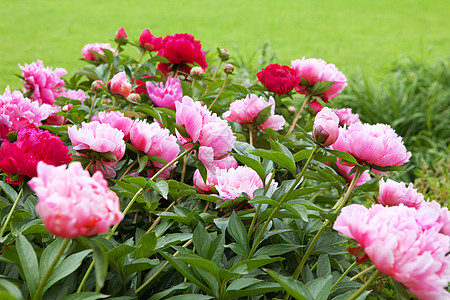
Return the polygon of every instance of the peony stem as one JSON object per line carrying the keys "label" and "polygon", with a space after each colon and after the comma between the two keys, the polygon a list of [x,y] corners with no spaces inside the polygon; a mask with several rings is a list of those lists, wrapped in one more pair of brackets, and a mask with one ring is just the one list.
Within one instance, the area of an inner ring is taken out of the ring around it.
{"label": "peony stem", "polygon": [[[176,162],[178,161],[186,155],[197,148],[199,148],[198,147],[197,143],[190,148],[186,150],[175,158],[156,173],[147,181],[152,181],[157,178],[160,174],[166,170]],[[144,192],[144,188],[140,188],[135,194],[123,212],[123,215],[126,215],[138,197]],[[89,276],[93,268],[89,267],[88,271],[86,272],[80,285],[77,291],[77,292],[81,292],[88,276]],[[108,241],[114,234],[114,233],[117,229],[120,223],[121,222],[119,222],[114,225],[109,234],[106,238]],[[95,264],[92,260],[91,265]]]}
{"label": "peony stem", "polygon": [[87,166],[86,166],[85,170],[89,170],[89,169],[92,165],[95,159],[95,156],[93,156],[91,160]]}
{"label": "peony stem", "polygon": [[134,166],[138,163],[138,159],[136,159],[126,170],[123,174],[119,179],[119,181],[122,181],[123,179]]}
{"label": "peony stem", "polygon": [[183,165],[182,168],[182,172],[180,182],[183,183],[185,178],[186,169],[187,163],[189,159],[190,155],[188,155],[184,157]]}
{"label": "peony stem", "polygon": [[369,288],[369,287],[379,276],[381,274],[379,270],[376,270],[364,285],[359,288],[355,293],[348,298],[348,300],[354,300],[358,298],[363,292]]}
{"label": "peony stem", "polygon": [[53,262],[52,263],[45,274],[38,287],[32,299],[35,300],[40,298],[39,296],[47,281],[52,273],[53,270],[58,262],[60,258],[70,241],[70,239],[64,239],[64,242],[60,249],[54,258]]}
{"label": "peony stem", "polygon": [[139,68],[140,63],[146,52],[146,50],[144,49],[142,49],[135,68],[133,74],[136,82],[137,78],[137,72]]}
{"label": "peony stem", "polygon": [[346,270],[340,277],[333,285],[331,288],[330,292],[332,292],[337,286],[346,276],[358,263],[356,261],[351,265]]}
{"label": "peony stem", "polygon": [[2,238],[4,233],[6,230],[7,226],[9,222],[12,217],[14,211],[23,193],[23,187],[21,187],[18,195],[15,201],[14,202],[12,207],[8,215],[6,220],[1,229],[0,234],[0,238]]}
{"label": "peony stem", "polygon": [[[114,58],[113,60],[109,66],[109,70],[108,77],[106,83],[108,83],[112,78],[112,73]],[[118,51],[120,47],[120,45],[119,43],[116,47],[114,52],[113,53],[113,57],[115,52],[116,53],[118,54]]]}
{"label": "peony stem", "polygon": [[373,265],[369,267],[357,274],[350,279],[350,281],[353,281],[357,279],[363,275],[367,273],[375,268],[375,265]]}
{"label": "peony stem", "polygon": [[249,134],[249,143],[252,147],[253,145],[253,124],[249,123],[246,125],[248,126]]}
{"label": "peony stem", "polygon": [[210,110],[217,100],[222,92],[224,88],[228,78],[229,74],[226,74],[223,85],[222,86],[218,94],[214,100],[208,108],[208,110]]}
{"label": "peony stem", "polygon": [[212,77],[211,80],[214,80],[215,76],[216,76],[218,71],[220,68],[222,64],[222,60],[221,60]]}
{"label": "peony stem", "polygon": [[[162,218],[161,217],[160,215],[153,223],[149,229],[148,229],[146,233],[150,232],[153,228],[155,228]],[[180,198],[175,201],[171,202],[171,203],[164,211],[164,212],[168,212],[174,205],[175,204],[177,203]]]}
{"label": "peony stem", "polygon": [[253,255],[256,250],[257,247],[261,238],[270,222],[274,216],[275,214],[284,202],[287,197],[298,185],[303,177],[303,176],[312,160],[315,155],[320,148],[320,146],[316,145],[308,159],[305,164],[300,174],[297,176],[296,180],[287,193],[285,193],[279,202],[280,207],[274,207],[271,214],[269,216],[255,240],[254,239],[253,245],[248,256],[249,260]]}
{"label": "peony stem", "polygon": [[91,121],[93,114],[93,110],[96,100],[98,93],[96,90],[93,98],[92,101],[92,102],[89,113],[87,121],[89,123]]}
{"label": "peony stem", "polygon": [[297,122],[304,108],[311,98],[312,97],[308,94],[305,98],[303,103],[299,111],[295,117],[292,124],[291,125],[286,135],[292,133],[293,129],[294,129]]}

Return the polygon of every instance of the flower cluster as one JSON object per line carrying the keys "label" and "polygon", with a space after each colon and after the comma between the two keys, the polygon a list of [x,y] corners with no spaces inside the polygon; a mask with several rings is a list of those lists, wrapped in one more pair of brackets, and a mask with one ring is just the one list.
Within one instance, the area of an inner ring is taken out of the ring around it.
{"label": "flower cluster", "polygon": [[85,59],[93,61],[97,61],[97,57],[95,53],[97,53],[101,55],[105,55],[104,50],[108,50],[112,52],[115,56],[118,53],[113,49],[109,43],[94,43],[92,44],[86,44],[82,49],[81,53]]}
{"label": "flower cluster", "polygon": [[175,77],[168,77],[164,87],[162,83],[154,84],[153,82],[147,81],[146,84],[147,91],[150,98],[154,104],[160,107],[168,108],[174,110],[175,108],[175,102],[179,102],[183,99],[183,94],[179,78]]}

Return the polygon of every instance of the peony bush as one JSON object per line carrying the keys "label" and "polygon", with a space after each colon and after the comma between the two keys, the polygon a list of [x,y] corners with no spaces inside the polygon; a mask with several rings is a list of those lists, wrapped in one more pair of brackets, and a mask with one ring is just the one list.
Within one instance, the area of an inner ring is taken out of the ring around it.
{"label": "peony bush", "polygon": [[139,37],[129,37],[122,26],[113,37],[115,44],[94,42],[80,49],[85,68],[68,74],[65,69],[46,66],[39,60],[20,66],[23,91],[11,91],[8,86],[0,97],[0,222],[0,294],[3,299],[290,299],[447,299],[450,276],[450,214],[447,208],[417,192],[411,183],[393,181],[390,176],[402,170],[413,154],[403,144],[402,138],[389,125],[361,123],[358,115],[347,108],[334,106],[333,101],[348,84],[345,76],[335,65],[316,58],[294,59],[290,65],[270,64],[255,74],[251,82],[240,82],[238,61],[228,49],[207,50],[192,34],[180,33],[157,38],[146,28]]}

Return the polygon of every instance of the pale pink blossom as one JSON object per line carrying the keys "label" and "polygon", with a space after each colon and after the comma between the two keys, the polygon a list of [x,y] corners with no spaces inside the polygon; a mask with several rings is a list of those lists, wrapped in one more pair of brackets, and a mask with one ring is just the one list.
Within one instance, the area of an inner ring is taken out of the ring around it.
{"label": "pale pink blossom", "polygon": [[407,162],[412,154],[406,150],[402,140],[389,125],[381,124],[377,124],[373,125],[360,123],[355,123],[346,128],[340,128],[339,137],[332,146],[333,149],[349,153],[356,158],[359,163],[365,163],[382,167],[391,166],[399,166]]}
{"label": "pale pink blossom", "polygon": [[177,130],[176,132],[178,140],[185,149],[192,147],[194,143],[198,143],[202,147],[208,147],[213,149],[209,152],[209,158],[206,160],[216,160],[221,159],[229,155],[228,153],[232,148],[236,139],[230,127],[225,120],[220,119],[215,113],[211,113],[208,109],[200,104],[200,102],[194,102],[189,96],[184,96],[181,102],[176,102],[176,123],[184,127],[189,137],[183,137]]}
{"label": "pale pink blossom", "polygon": [[395,280],[401,283],[416,296],[422,299],[450,299],[450,294],[445,290],[450,280],[450,256],[446,255],[450,250],[450,237],[440,233],[442,226],[438,221],[439,214],[430,214],[424,211],[426,207],[418,209],[407,207],[402,204],[398,206],[386,207],[379,205],[374,205],[368,209],[361,205],[354,204],[343,208],[341,213],[335,221],[333,228],[339,232],[351,238],[355,239],[380,272],[390,276]]}
{"label": "pale pink blossom", "polygon": [[232,122],[236,122],[242,124],[253,123],[261,110],[271,106],[269,118],[262,124],[258,124],[258,128],[262,129],[266,128],[270,128],[277,131],[282,129],[285,122],[283,116],[279,115],[275,115],[275,102],[273,97],[269,97],[269,99],[267,102],[263,97],[259,97],[255,94],[251,94],[240,100],[233,101],[230,105],[230,110],[224,113],[223,113],[222,117],[227,120]]}
{"label": "pale pink blossom", "polygon": [[56,102],[55,97],[60,97],[61,91],[58,89],[66,84],[62,78],[60,77],[68,73],[64,68],[57,68],[54,70],[49,67],[44,67],[42,60],[38,60],[30,64],[25,64],[25,66],[18,65],[22,71],[23,83],[26,91],[32,93],[32,100],[37,101],[41,104],[45,103],[51,105]]}
{"label": "pale pink blossom", "polygon": [[313,127],[313,137],[316,142],[317,143],[324,147],[327,147],[333,144],[337,139],[339,135],[339,119],[337,115],[332,112],[332,110],[327,107],[325,107],[316,115]]}
{"label": "pale pink blossom", "polygon": [[217,183],[215,187],[218,192],[220,197],[225,200],[230,199],[234,199],[238,197],[243,193],[246,193],[253,200],[253,192],[258,189],[264,187],[263,183],[261,179],[258,174],[254,170],[249,167],[245,166],[240,166],[235,169],[231,168],[227,170],[222,169],[218,171],[216,177]]}
{"label": "pale pink blossom", "polygon": [[227,170],[231,168],[237,168],[237,162],[232,156],[228,156],[220,160],[215,160],[211,162],[212,168],[207,168],[207,177],[206,184],[202,177],[199,170],[194,171],[193,180],[194,186],[201,192],[207,192],[211,191],[211,187],[216,186],[217,184],[217,179],[216,175],[222,170]]}
{"label": "pale pink blossom", "polygon": [[297,75],[308,82],[308,86],[304,86],[300,85],[295,89],[300,93],[306,95],[310,92],[306,89],[321,81],[330,81],[334,82],[332,86],[320,94],[320,97],[326,102],[340,94],[347,84],[347,79],[343,73],[338,70],[334,64],[327,64],[327,62],[321,59],[312,58],[306,59],[303,56],[302,60],[298,59],[291,61],[291,66],[297,73]]}
{"label": "pale pink blossom", "polygon": [[56,236],[67,238],[76,238],[82,236],[94,236],[101,233],[106,233],[110,226],[120,222],[123,218],[118,197],[115,193],[109,190],[107,182],[101,173],[97,172],[91,177],[88,171],[83,170],[81,163],[75,162],[69,165],[67,169],[65,165],[57,167],[39,162],[37,169],[38,177],[33,178],[28,184],[35,191],[38,198],[38,203],[36,209],[42,219],[44,224],[49,231]]}
{"label": "pale pink blossom", "polygon": [[74,90],[63,88],[60,89],[61,93],[60,96],[74,100],[77,100],[81,102],[81,104],[84,104],[84,101],[88,98],[86,94],[83,90],[79,89],[78,90]]}
{"label": "pale pink blossom", "polygon": [[133,120],[131,118],[125,117],[124,113],[117,111],[112,111],[108,112],[103,111],[99,112],[96,119],[99,123],[104,124],[108,124],[112,127],[117,129],[123,132],[124,134],[124,140],[128,140],[130,137],[130,130],[133,124]]}
{"label": "pale pink blossom", "polygon": [[348,126],[349,126],[354,123],[361,122],[358,114],[354,114],[350,108],[343,108],[341,109],[332,109],[332,110],[339,118],[339,124],[341,127]]}
{"label": "pale pink blossom", "polygon": [[[338,173],[349,183],[354,179],[355,173],[350,174],[351,170],[354,167],[341,164],[338,160],[335,163],[338,169]],[[365,170],[360,176],[357,181],[355,185],[355,188],[361,185],[362,185],[371,179],[371,178],[370,174],[368,170]]]}
{"label": "pale pink blossom", "polygon": [[124,133],[117,129],[112,127],[108,124],[102,124],[97,121],[95,121],[88,123],[82,122],[82,128],[78,128],[75,126],[68,127],[68,133],[74,149],[79,156],[91,156],[91,151],[101,153],[110,154],[114,156],[115,160],[110,160],[102,158],[94,161],[93,168],[94,172],[98,170],[102,172],[105,177],[110,178],[115,177],[116,173],[114,169],[118,161],[124,156],[125,150]]}
{"label": "pale pink blossom", "polygon": [[18,91],[11,92],[9,87],[7,87],[3,95],[0,95],[0,141],[7,139],[7,134],[12,131],[16,132],[25,127],[33,126],[37,127],[42,125],[42,121],[47,119],[53,112],[57,112],[59,110],[47,104],[38,105],[39,103],[23,97],[22,93]]}
{"label": "pale pink blossom", "polygon": [[126,76],[126,73],[123,71],[114,75],[112,79],[108,82],[107,86],[111,93],[118,95],[120,95],[124,98],[128,97],[129,93],[130,95],[132,85],[131,84]]}
{"label": "pale pink blossom", "polygon": [[[180,149],[177,143],[177,140],[175,136],[170,134],[169,130],[161,127],[158,123],[147,123],[146,120],[136,120],[133,125],[130,131],[130,140],[132,145],[147,155],[156,156],[161,158],[167,162],[170,162],[178,156]],[[149,161],[147,165],[152,169],[148,172],[148,176],[150,176],[166,165],[159,162],[153,161]],[[163,178],[168,178],[170,175],[170,171],[176,166],[176,162],[159,176]]]}
{"label": "pale pink blossom", "polygon": [[183,95],[181,86],[180,79],[176,77],[168,77],[164,86],[161,82],[156,84],[150,81],[147,81],[146,84],[147,91],[150,98],[154,104],[160,107],[168,108],[174,110],[175,108],[175,102],[181,102]]}
{"label": "pale pink blossom", "polygon": [[422,204],[424,202],[424,198],[423,194],[417,192],[413,187],[411,182],[407,188],[404,182],[397,182],[389,179],[385,182],[382,178],[379,183],[379,197],[377,198],[377,202],[385,206],[395,206],[401,203],[409,207],[419,208]]}
{"label": "pale pink blossom", "polygon": [[81,53],[85,59],[94,61],[98,59],[97,58],[95,54],[91,52],[91,51],[99,53],[101,55],[105,55],[103,49],[109,50],[115,55],[117,55],[117,52],[111,47],[110,43],[94,43],[92,44],[86,44],[82,49]]}

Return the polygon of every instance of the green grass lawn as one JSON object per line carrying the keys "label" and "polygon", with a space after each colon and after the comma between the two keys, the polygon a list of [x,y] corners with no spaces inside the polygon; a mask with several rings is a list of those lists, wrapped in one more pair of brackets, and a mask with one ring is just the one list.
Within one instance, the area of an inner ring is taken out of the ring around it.
{"label": "green grass lawn", "polygon": [[327,0],[306,1],[292,0],[275,1],[271,0],[248,1],[242,0],[219,1],[213,0],[191,1],[153,1],[149,0],[129,1],[110,0],[106,1],[79,0],[75,1],[47,0],[43,1],[25,0],[0,0],[0,31],[1,35],[0,52],[0,91],[9,85],[13,88],[20,88],[20,81],[12,75],[19,73],[18,63],[22,64],[41,59],[45,65],[65,68],[72,72],[84,64],[78,60],[82,46],[87,43],[112,41],[114,32],[123,25],[132,40],[136,40],[144,28],[149,28],[152,33],[160,36],[184,32],[190,33],[200,40],[205,49],[214,49],[218,46],[232,48],[235,44],[245,56],[251,55],[265,41],[270,40],[272,50],[276,52],[280,63],[288,64],[292,59],[305,57],[319,57],[334,63],[345,72],[359,65],[367,75],[379,77],[392,60],[401,55],[430,56],[443,56],[448,54],[450,44],[448,14],[450,7],[448,0],[425,1],[421,0],[379,0],[375,1]]}

